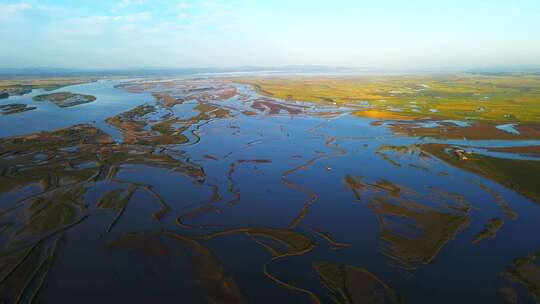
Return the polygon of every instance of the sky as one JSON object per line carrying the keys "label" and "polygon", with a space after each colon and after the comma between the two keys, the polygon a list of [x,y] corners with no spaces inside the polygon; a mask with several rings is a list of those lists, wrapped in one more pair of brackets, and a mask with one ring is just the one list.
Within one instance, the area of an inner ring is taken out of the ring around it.
{"label": "sky", "polygon": [[378,69],[469,68],[524,65],[540,65],[540,0],[534,0],[319,0],[186,0],[176,1],[154,0],[0,0],[0,67],[15,68],[32,67],[93,68],[178,68],[256,66],[317,65]]}

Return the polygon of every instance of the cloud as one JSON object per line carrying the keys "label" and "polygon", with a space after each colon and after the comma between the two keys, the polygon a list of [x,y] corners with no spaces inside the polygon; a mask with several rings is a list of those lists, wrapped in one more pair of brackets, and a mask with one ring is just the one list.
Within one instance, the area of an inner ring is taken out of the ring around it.
{"label": "cloud", "polygon": [[179,13],[178,15],[177,13],[176,19],[181,20],[185,20],[190,18],[190,15],[186,13]]}
{"label": "cloud", "polygon": [[0,4],[0,15],[2,16],[2,20],[5,21],[12,21],[21,18],[24,11],[27,11],[32,9],[32,5],[28,3],[20,2],[22,3],[6,4]]}
{"label": "cloud", "polygon": [[139,13],[127,15],[121,15],[113,17],[113,20],[117,22],[128,23],[135,23],[144,22],[149,20],[153,17],[151,12],[141,12]]}
{"label": "cloud", "polygon": [[57,39],[57,37],[62,37],[62,40],[73,41],[80,41],[92,38],[116,39],[114,40],[122,39],[122,35],[141,33],[152,26],[148,23],[152,20],[152,14],[149,12],[142,12],[138,13],[110,16],[104,15],[100,15],[76,17],[57,21],[48,28],[48,35],[49,39]]}
{"label": "cloud", "polygon": [[23,3],[5,4],[0,4],[0,13],[5,14],[13,14],[18,13],[22,11],[31,9],[32,5],[31,4],[22,2]]}
{"label": "cloud", "polygon": [[[209,65],[218,64],[234,57],[243,58],[237,51],[245,48],[244,37],[249,36],[241,32],[251,28],[242,25],[243,19],[230,3],[207,1],[181,2],[128,0],[112,2],[90,11],[71,6],[59,6],[47,7],[35,2],[6,5],[0,5],[0,12],[13,15],[18,14],[23,22],[16,26],[11,22],[6,22],[7,26],[0,26],[0,38],[8,44],[14,46],[9,49],[0,50],[0,57],[12,59],[13,65],[29,64],[76,66],[90,67],[147,65]],[[215,45],[219,45],[223,51],[217,54]],[[120,7],[119,4],[134,7]]]}
{"label": "cloud", "polygon": [[176,6],[177,9],[180,10],[185,10],[191,7],[191,5],[186,2],[179,2]]}
{"label": "cloud", "polygon": [[132,5],[139,5],[144,4],[145,0],[119,0],[121,1],[117,2],[117,6],[124,7]]}
{"label": "cloud", "polygon": [[66,12],[66,9],[60,7],[43,5],[39,4],[33,4],[26,2],[18,2],[20,3],[6,4],[0,4],[0,22],[11,22],[22,21],[28,19],[28,13],[39,13],[43,16],[56,16]]}

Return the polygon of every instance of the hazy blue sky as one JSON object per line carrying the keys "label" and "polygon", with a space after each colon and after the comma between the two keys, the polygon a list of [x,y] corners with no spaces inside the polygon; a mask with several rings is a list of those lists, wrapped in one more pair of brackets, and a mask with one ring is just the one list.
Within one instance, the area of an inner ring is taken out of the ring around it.
{"label": "hazy blue sky", "polygon": [[234,0],[220,1],[110,0],[88,0],[74,1],[50,0],[20,1],[0,0],[0,67],[27,67],[38,66],[104,68],[147,67],[191,67],[259,65],[267,66],[288,65],[333,65],[390,69],[403,68],[476,67],[540,64],[540,0],[370,0]]}

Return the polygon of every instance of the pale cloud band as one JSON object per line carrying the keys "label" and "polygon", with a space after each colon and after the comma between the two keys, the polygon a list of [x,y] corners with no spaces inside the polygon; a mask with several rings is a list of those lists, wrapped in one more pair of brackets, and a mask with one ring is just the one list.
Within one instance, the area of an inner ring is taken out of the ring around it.
{"label": "pale cloud band", "polygon": [[0,50],[0,57],[4,59],[2,64],[10,67],[39,66],[115,68],[120,67],[179,67],[314,64],[382,67],[479,66],[502,64],[540,64],[540,2],[521,0],[512,2],[486,1],[481,4],[473,4],[469,1],[416,1],[406,4],[402,1],[328,1],[308,0],[288,1],[283,0],[253,1],[244,0],[210,1],[122,0],[118,1],[10,1],[0,3],[0,37],[4,46]]}

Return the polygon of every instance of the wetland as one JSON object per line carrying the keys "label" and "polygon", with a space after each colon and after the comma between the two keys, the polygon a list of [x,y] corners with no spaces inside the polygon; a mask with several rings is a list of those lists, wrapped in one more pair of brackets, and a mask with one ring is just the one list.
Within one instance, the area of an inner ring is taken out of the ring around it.
{"label": "wetland", "polygon": [[536,75],[491,76],[460,74],[454,75],[354,76],[202,76],[135,78],[73,78],[0,80],[0,167],[0,303],[94,303],[98,301],[142,303],[179,301],[185,303],[534,303],[540,302],[540,220],[540,77]]}

